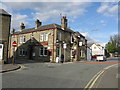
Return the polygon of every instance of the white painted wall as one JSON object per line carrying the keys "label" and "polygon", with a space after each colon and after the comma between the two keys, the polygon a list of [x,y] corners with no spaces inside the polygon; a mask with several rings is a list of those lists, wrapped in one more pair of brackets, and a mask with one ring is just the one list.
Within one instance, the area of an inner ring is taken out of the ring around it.
{"label": "white painted wall", "polygon": [[91,50],[88,46],[87,48],[87,60],[91,60],[92,51]]}
{"label": "white painted wall", "polygon": [[95,55],[105,55],[105,51],[103,47],[102,46],[98,46],[95,44],[94,44],[90,47],[92,50],[92,56]]}

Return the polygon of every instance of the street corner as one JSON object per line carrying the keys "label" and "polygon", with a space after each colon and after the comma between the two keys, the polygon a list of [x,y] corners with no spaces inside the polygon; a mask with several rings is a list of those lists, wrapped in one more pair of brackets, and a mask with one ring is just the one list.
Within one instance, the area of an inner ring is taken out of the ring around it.
{"label": "street corner", "polygon": [[4,73],[13,71],[20,70],[22,67],[23,69],[23,66],[19,64],[5,64],[1,66],[2,68],[0,71],[0,73]]}

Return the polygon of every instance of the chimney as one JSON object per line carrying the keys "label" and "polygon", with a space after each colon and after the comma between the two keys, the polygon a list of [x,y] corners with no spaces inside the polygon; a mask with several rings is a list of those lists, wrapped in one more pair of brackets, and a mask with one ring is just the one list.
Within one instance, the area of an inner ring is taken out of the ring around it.
{"label": "chimney", "polygon": [[12,32],[13,35],[15,33],[15,29],[13,27]]}
{"label": "chimney", "polygon": [[64,31],[67,27],[67,21],[66,16],[63,16],[61,20],[61,26]]}
{"label": "chimney", "polygon": [[41,23],[38,19],[34,22],[36,23],[36,28],[35,26],[36,30],[40,25],[41,27],[42,21]]}
{"label": "chimney", "polygon": [[25,29],[25,27],[24,23],[21,23],[20,28],[21,30]]}

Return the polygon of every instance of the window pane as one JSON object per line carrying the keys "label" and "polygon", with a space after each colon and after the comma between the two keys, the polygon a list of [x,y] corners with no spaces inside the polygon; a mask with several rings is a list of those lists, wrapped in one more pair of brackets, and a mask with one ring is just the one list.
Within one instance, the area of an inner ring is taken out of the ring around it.
{"label": "window pane", "polygon": [[22,49],[19,49],[19,55],[22,56]]}
{"label": "window pane", "polygon": [[43,41],[43,34],[40,34],[40,41]]}
{"label": "window pane", "polygon": [[23,37],[21,35],[20,37],[20,43],[24,42],[23,41]]}
{"label": "window pane", "polygon": [[44,33],[44,41],[48,41],[48,34],[46,33]]}
{"label": "window pane", "polygon": [[25,42],[26,41],[26,37],[24,35],[23,37],[23,42]]}
{"label": "window pane", "polygon": [[40,55],[43,55],[43,48],[40,48]]}
{"label": "window pane", "polygon": [[47,55],[47,48],[45,46],[44,51],[44,55]]}

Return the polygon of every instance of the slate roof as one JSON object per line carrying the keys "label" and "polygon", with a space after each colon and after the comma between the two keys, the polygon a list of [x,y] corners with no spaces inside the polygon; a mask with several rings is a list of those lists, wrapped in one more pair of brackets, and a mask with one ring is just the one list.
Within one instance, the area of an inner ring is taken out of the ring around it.
{"label": "slate roof", "polygon": [[3,9],[0,9],[0,15],[5,15],[12,16],[10,14]]}
{"label": "slate roof", "polygon": [[[50,29],[55,28],[62,30],[60,25],[56,24],[52,23],[54,24],[50,24],[41,26],[39,26],[36,30],[35,27],[26,29],[24,29],[21,31],[16,32],[13,34],[21,34],[34,32],[39,31]],[[63,31],[71,32],[75,32],[68,28],[65,30]]]}

